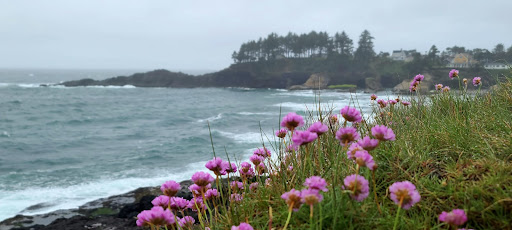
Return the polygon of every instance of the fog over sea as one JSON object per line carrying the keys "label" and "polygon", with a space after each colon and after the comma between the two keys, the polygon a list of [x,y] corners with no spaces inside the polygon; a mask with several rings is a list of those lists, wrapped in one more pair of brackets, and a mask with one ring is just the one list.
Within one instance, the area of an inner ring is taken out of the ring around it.
{"label": "fog over sea", "polygon": [[[225,148],[232,159],[247,160],[254,149],[261,146],[260,127],[270,139],[277,128],[280,116],[292,111],[304,115],[305,108],[314,109],[316,92],[310,91],[290,91],[277,89],[213,88],[180,89],[170,88],[139,88],[131,86],[83,87],[69,88],[60,86],[40,87],[40,83],[49,83],[86,78],[103,79],[120,75],[129,75],[137,71],[130,70],[0,70],[0,221],[18,214],[38,214],[60,209],[76,208],[89,201],[122,193],[144,186],[156,186],[167,180],[183,181],[190,178],[195,171],[204,170],[204,163],[213,157],[208,128],[209,120],[217,155],[225,158]],[[359,98],[359,105],[365,113],[369,111],[369,94],[360,92],[351,94],[327,90],[320,92],[321,102],[333,107],[335,112],[339,114],[339,109],[348,104],[351,97]],[[40,209],[24,211],[27,207],[42,203]]]}

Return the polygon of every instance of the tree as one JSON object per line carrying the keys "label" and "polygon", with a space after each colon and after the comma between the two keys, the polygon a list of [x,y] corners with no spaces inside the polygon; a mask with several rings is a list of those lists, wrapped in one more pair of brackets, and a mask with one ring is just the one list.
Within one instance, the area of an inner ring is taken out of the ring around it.
{"label": "tree", "polygon": [[507,50],[506,59],[509,63],[512,63],[512,44]]}
{"label": "tree", "polygon": [[360,38],[358,43],[358,47],[354,55],[354,60],[363,67],[369,65],[369,64],[375,56],[375,52],[373,49],[373,41],[371,41],[375,38],[371,36],[368,30],[365,30],[361,33]]}
{"label": "tree", "polygon": [[353,51],[353,43],[352,39],[349,38],[347,34],[344,31],[340,34],[336,34],[335,37],[335,47],[337,47],[339,54],[343,56],[351,56]]}
{"label": "tree", "polygon": [[497,44],[493,50],[494,58],[494,59],[499,60],[505,59],[506,56],[504,44],[500,43],[498,44]]}
{"label": "tree", "polygon": [[428,54],[428,58],[429,62],[433,65],[437,65],[438,63],[438,59],[437,55],[439,52],[439,51],[435,45],[432,45],[432,46],[429,51]]}

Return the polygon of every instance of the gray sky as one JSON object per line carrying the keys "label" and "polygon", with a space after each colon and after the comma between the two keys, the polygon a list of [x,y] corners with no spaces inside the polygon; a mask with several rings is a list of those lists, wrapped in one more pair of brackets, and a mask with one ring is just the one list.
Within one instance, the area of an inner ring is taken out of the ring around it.
{"label": "gray sky", "polygon": [[375,51],[390,52],[394,49],[415,49],[424,53],[434,44],[441,50],[454,45],[464,46],[468,48],[484,48],[491,49],[498,43],[504,43],[507,49],[512,45],[512,31],[511,0],[480,1],[472,0],[380,0],[350,1],[334,0],[330,1],[228,0],[183,1],[163,0],[40,0],[0,0],[0,68],[115,68],[148,69],[163,68],[175,70],[200,69],[219,70],[232,64],[231,54],[244,42],[266,36],[273,31],[283,36],[289,31],[297,33],[306,33],[312,30],[325,31],[332,35],[336,32],[346,31],[356,45],[361,31],[368,29],[374,38]]}

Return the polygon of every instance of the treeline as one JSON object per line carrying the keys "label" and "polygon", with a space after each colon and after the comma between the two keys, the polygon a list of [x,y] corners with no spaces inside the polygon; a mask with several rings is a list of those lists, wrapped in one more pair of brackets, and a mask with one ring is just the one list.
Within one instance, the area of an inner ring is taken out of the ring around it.
{"label": "treeline", "polygon": [[326,32],[319,32],[313,31],[309,33],[299,34],[290,32],[285,36],[280,36],[275,33],[271,33],[265,38],[261,38],[247,42],[242,44],[238,52],[234,50],[232,57],[235,63],[239,63],[252,62],[266,60],[273,60],[283,58],[304,58],[321,57],[325,58],[335,56],[339,56],[364,62],[370,61],[375,55],[373,48],[373,38],[368,30],[364,30],[359,37],[358,47],[354,52],[354,46],[353,41],[345,32],[337,33],[331,36]]}

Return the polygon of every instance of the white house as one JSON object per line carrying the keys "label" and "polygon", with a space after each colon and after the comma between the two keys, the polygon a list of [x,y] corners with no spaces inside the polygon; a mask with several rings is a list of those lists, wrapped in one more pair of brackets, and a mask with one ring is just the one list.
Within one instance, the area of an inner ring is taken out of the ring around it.
{"label": "white house", "polygon": [[487,69],[507,69],[509,68],[506,64],[494,62],[490,63],[488,63],[484,64],[484,68]]}

